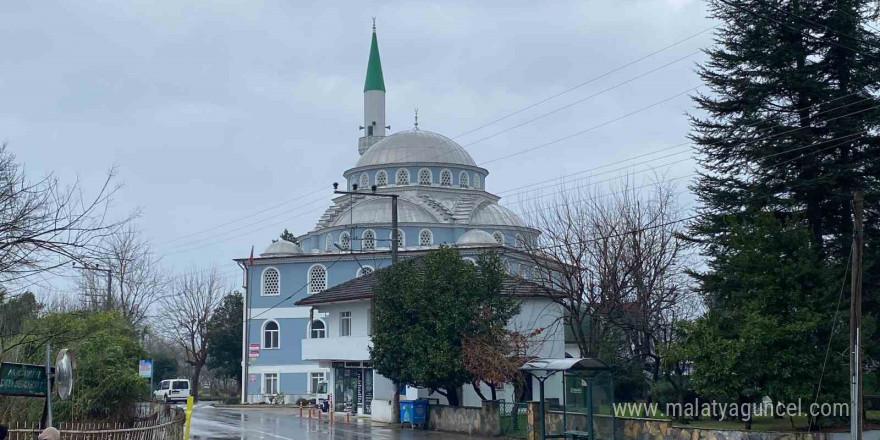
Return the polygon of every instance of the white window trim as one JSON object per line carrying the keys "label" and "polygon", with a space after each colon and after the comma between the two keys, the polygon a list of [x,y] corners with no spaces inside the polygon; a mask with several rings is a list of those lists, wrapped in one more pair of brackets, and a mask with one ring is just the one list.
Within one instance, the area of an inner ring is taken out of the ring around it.
{"label": "white window trim", "polygon": [[307,376],[308,380],[307,384],[308,390],[308,394],[312,394],[316,393],[316,390],[312,389],[312,374],[320,374],[323,376],[323,380],[328,383],[328,392],[329,390],[329,384],[326,371],[309,371]]}
{"label": "white window trim", "polygon": [[[405,233],[402,228],[398,228],[399,236],[399,237],[401,244],[398,248],[398,250],[404,249],[406,240],[405,239]],[[389,232],[389,249],[391,248],[392,242],[394,238],[393,230]]]}
{"label": "white window trim", "polygon": [[[344,231],[340,233],[340,234],[337,242],[342,249],[343,250],[350,250],[351,248],[351,239],[350,234],[346,231]],[[348,237],[348,246],[343,246],[342,239],[343,235]]]}
{"label": "white window trim", "polygon": [[[432,186],[433,184],[433,173],[431,169],[427,168],[420,168],[418,172],[417,179],[418,186],[419,185],[428,186]],[[428,175],[428,183],[424,185],[421,181],[421,176],[423,171],[427,171]]]}
{"label": "white window trim", "polygon": [[496,235],[497,234],[501,236],[501,242],[497,244],[499,244],[504,245],[506,240],[504,234],[500,231],[493,231],[492,235],[496,240],[498,243]]}
{"label": "white window trim", "polygon": [[[328,335],[328,326],[326,321],[322,318],[316,318],[307,323],[307,339],[327,339]],[[324,326],[324,338],[312,338],[312,324],[316,321],[320,321]]]}
{"label": "white window trim", "polygon": [[[349,310],[345,311],[339,311],[339,337],[349,337],[353,336],[353,315],[352,311]],[[348,327],[349,333],[348,335],[343,335],[342,332],[344,328],[343,323],[342,325],[343,319],[342,313],[348,313],[348,317],[347,317],[349,325]]]}
{"label": "white window trim", "polygon": [[[388,176],[386,171],[384,170],[381,170],[377,171],[375,180],[377,187],[381,187],[389,185],[388,184]],[[379,178],[377,177],[381,174],[385,176],[385,184],[380,186],[379,182]]]}
{"label": "white window trim", "polygon": [[481,189],[482,185],[482,180],[479,174],[478,173],[474,173],[474,175],[472,179],[474,189]]}
{"label": "white window trim", "polygon": [[[378,237],[376,233],[373,229],[366,229],[362,234],[361,240],[361,244],[360,246],[361,250],[376,250],[377,246],[377,239]],[[363,245],[366,241],[366,235],[368,232],[372,233],[373,237],[373,245],[371,248],[367,248]]]}
{"label": "white window trim", "polygon": [[[453,173],[448,169],[443,169],[442,171],[441,169],[440,180],[440,185],[443,186],[453,186]],[[442,177],[444,173],[448,173],[449,177],[449,185],[443,185],[442,181]]]}
{"label": "white window trim", "polygon": [[363,267],[359,267],[356,271],[356,275],[355,276],[356,278],[364,275],[362,273],[363,270],[368,268],[374,272],[375,272],[375,268],[373,266],[369,265],[364,265]]}
{"label": "white window trim", "polygon": [[[261,325],[260,337],[261,339],[261,350],[277,350],[281,348],[281,334],[280,330],[281,326],[275,319],[266,319]],[[278,329],[278,346],[273,348],[267,348],[266,343],[265,332],[266,332],[265,328],[270,322],[275,323]]]}
{"label": "white window trim", "polygon": [[311,294],[319,292],[312,292],[311,279],[311,273],[314,268],[319,267],[323,268],[325,273],[324,285],[324,289],[322,291],[327,289],[329,285],[329,272],[326,267],[322,264],[314,264],[310,266],[307,272],[307,294],[311,295]]}
{"label": "white window trim", "polygon": [[[426,228],[419,231],[418,238],[419,241],[418,244],[421,247],[428,246],[432,246],[434,245],[434,241],[433,232],[429,229]],[[430,243],[427,245],[423,245],[421,239],[423,232],[427,232],[430,236]]]}
{"label": "white window trim", "polygon": [[[370,181],[369,174],[366,172],[362,172],[359,177],[359,182],[358,180],[359,188],[362,189],[368,189],[370,186]],[[366,180],[366,185],[364,185],[364,180]]]}
{"label": "white window trim", "polygon": [[277,392],[281,394],[281,376],[279,372],[275,371],[267,372],[262,373],[261,382],[261,395],[267,395],[266,390],[266,374],[274,374],[276,378],[276,384]]}
{"label": "white window trim", "polygon": [[[279,296],[281,292],[281,278],[280,271],[274,266],[264,268],[261,272],[260,277],[260,296]],[[278,293],[272,294],[265,294],[265,287],[264,283],[266,271],[271,270],[275,270],[278,275]]]}
{"label": "white window trim", "polygon": [[[465,171],[461,171],[459,174],[459,179],[458,186],[462,188],[470,188],[470,179],[469,174]],[[465,182],[465,185],[462,185],[462,182]],[[464,177],[464,179],[461,178]]]}
{"label": "white window trim", "polygon": [[[395,185],[399,186],[410,185],[412,181],[409,171],[407,168],[400,168],[396,170],[395,175],[395,182],[394,180]],[[406,182],[408,183],[403,184],[397,183],[400,181],[399,177],[401,173],[406,173]]]}

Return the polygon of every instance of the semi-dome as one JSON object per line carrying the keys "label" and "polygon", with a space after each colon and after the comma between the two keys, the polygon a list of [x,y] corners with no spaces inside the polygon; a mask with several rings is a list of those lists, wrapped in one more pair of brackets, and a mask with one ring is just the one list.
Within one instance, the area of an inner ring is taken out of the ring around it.
{"label": "semi-dome", "polygon": [[[391,201],[387,198],[371,198],[356,204],[351,208],[340,214],[330,226],[336,226],[352,224],[363,224],[390,223],[391,219]],[[438,219],[424,208],[401,197],[398,201],[398,223],[439,223]]]}
{"label": "semi-dome", "polygon": [[291,255],[303,254],[302,248],[298,245],[289,241],[283,240],[279,240],[267,247],[264,252],[259,255],[263,257],[286,256]]}
{"label": "semi-dome", "polygon": [[404,163],[435,163],[476,166],[475,162],[466,150],[452,140],[440,134],[423,130],[413,129],[415,130],[402,131],[386,137],[369,148],[357,162],[356,167]]}
{"label": "semi-dome", "polygon": [[496,203],[487,203],[477,209],[470,219],[470,224],[479,225],[492,225],[505,226],[526,227],[525,223],[521,220],[519,216],[514,213],[510,210]]}
{"label": "semi-dome", "polygon": [[462,246],[485,245],[497,245],[497,243],[493,236],[487,232],[479,229],[472,229],[461,235],[456,242],[456,244]]}

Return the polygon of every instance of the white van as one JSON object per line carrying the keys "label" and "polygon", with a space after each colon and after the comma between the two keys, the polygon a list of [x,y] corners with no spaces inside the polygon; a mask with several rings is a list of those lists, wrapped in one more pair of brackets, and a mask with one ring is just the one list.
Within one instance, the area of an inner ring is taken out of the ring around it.
{"label": "white van", "polygon": [[153,394],[155,399],[166,403],[171,403],[175,401],[181,401],[185,402],[190,395],[190,382],[186,379],[173,379],[169,380],[163,380]]}

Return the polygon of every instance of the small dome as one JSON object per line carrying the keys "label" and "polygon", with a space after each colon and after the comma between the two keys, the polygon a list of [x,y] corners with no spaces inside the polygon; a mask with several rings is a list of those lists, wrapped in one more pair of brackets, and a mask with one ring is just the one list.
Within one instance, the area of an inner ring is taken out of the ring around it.
{"label": "small dome", "polygon": [[422,130],[407,130],[386,137],[369,148],[357,162],[356,167],[405,163],[437,163],[476,166],[475,162],[466,150],[452,140],[444,136],[433,132]]}
{"label": "small dome", "polygon": [[490,225],[507,226],[526,227],[525,223],[520,218],[520,217],[508,209],[495,203],[488,203],[479,208],[472,216],[470,220],[470,224],[475,225]]}
{"label": "small dome", "polygon": [[297,244],[284,240],[279,240],[267,247],[264,252],[259,255],[262,257],[271,257],[303,254],[302,248]]}
{"label": "small dome", "polygon": [[[351,208],[339,214],[330,226],[336,226],[354,224],[364,224],[387,223],[391,223],[391,200],[387,198],[373,198],[357,203]],[[398,201],[398,223],[439,223],[438,219],[424,208],[401,197]]]}
{"label": "small dome", "polygon": [[481,245],[497,245],[497,243],[492,235],[485,231],[478,229],[473,229],[468,231],[459,237],[456,243],[458,245],[468,246]]}

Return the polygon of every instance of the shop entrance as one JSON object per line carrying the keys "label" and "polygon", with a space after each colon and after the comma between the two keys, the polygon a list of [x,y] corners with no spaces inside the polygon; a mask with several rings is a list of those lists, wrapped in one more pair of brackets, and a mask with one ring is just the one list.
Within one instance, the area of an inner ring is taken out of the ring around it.
{"label": "shop entrance", "polygon": [[349,411],[353,414],[361,413],[366,414],[371,414],[371,402],[373,398],[373,370],[370,362],[333,362],[334,376],[334,411],[340,412]]}

